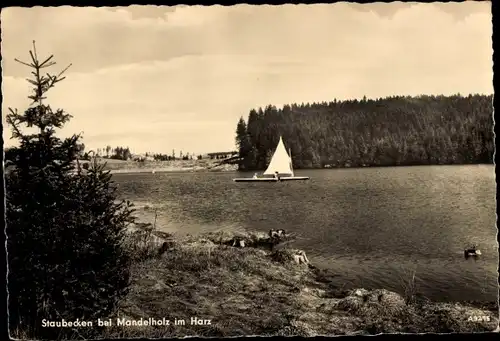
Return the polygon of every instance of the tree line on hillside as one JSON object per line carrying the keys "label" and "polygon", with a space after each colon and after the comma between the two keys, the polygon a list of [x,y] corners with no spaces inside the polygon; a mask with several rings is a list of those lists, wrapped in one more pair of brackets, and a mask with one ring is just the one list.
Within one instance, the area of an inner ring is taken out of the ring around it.
{"label": "tree line on hillside", "polygon": [[171,155],[159,153],[155,153],[147,152],[143,155],[133,155],[129,147],[122,147],[120,146],[113,148],[109,145],[103,148],[97,148],[95,153],[88,151],[84,151],[85,147],[82,142],[79,155],[81,159],[86,160],[91,160],[92,154],[105,159],[128,160],[143,161],[150,159],[157,161],[193,160],[196,158],[198,160],[202,159],[202,155],[196,155],[193,153],[188,153],[184,154],[181,150],[179,156],[176,156],[175,150],[173,150]]}
{"label": "tree line on hillside", "polygon": [[176,154],[174,149],[171,155],[159,153],[155,153],[149,154],[151,153],[146,153],[146,156],[150,155],[152,156],[154,160],[161,161],[165,161],[186,160],[192,160],[195,158],[198,160],[202,159],[201,155],[194,156],[196,155],[193,153],[189,153],[183,154],[182,150],[177,158]]}
{"label": "tree line on hillside", "polygon": [[[95,152],[96,156],[104,158],[120,160],[128,160],[133,158],[132,154],[129,147],[124,147],[118,146],[113,148],[109,145],[103,148],[97,148]],[[90,160],[92,152],[88,151],[83,153],[82,158],[85,160]]]}
{"label": "tree line on hillside", "polygon": [[494,147],[492,108],[492,95],[470,95],[465,97],[458,94],[451,96],[395,96],[377,99],[350,100],[286,105],[279,109],[272,105],[262,108],[250,110],[247,121],[240,117],[236,130],[236,143],[241,157],[240,170],[264,170],[268,164],[281,135],[287,148],[291,153],[294,168],[354,167],[381,166],[492,163]]}
{"label": "tree line on hillside", "polygon": [[[201,155],[194,156],[196,155],[193,153],[189,153],[183,154],[182,150],[177,157],[174,149],[171,154],[155,153],[147,152],[142,156],[134,156],[130,151],[129,147],[119,147],[113,148],[109,145],[104,148],[98,148],[96,152],[97,156],[110,159],[125,160],[129,160],[144,161],[147,159],[152,159],[156,161],[164,161],[187,160],[193,160],[196,156],[196,159],[202,159]],[[83,159],[87,160],[90,159],[90,154],[90,152],[83,153]]]}

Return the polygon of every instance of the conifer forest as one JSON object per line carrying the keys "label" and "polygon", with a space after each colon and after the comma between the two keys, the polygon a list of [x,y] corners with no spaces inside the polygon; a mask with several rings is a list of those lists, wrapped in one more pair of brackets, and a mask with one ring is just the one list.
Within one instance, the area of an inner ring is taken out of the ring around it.
{"label": "conifer forest", "polygon": [[395,96],[386,98],[338,101],[334,100],[330,102],[285,105],[281,108],[271,105],[262,108],[250,110],[247,120],[242,117],[237,124],[236,135],[236,142],[240,155],[240,170],[260,170],[265,169],[275,149],[281,135],[292,158],[294,168],[316,168],[463,164],[489,164],[493,162],[494,140],[492,95],[453,96]]}

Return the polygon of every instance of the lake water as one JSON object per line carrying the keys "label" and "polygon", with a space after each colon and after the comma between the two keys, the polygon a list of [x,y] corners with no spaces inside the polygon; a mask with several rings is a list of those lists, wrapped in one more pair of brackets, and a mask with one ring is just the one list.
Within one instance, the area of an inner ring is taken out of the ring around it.
{"label": "lake water", "polygon": [[[115,174],[113,178],[119,186],[119,196],[137,204],[137,214],[141,221],[153,222],[154,212],[144,206],[157,208],[157,226],[164,231],[192,234],[222,229],[265,231],[282,228],[295,233],[299,237],[293,246],[305,250],[312,264],[332,270],[337,285],[346,287],[384,288],[402,292],[402,281],[407,281],[414,271],[419,292],[432,300],[469,300],[496,301],[498,290],[498,257],[494,167],[487,165],[472,165],[316,170],[296,171],[297,175],[306,175],[312,178],[308,181],[273,183],[234,183],[231,178],[252,175],[239,173],[171,173]],[[463,259],[463,248],[474,243],[478,245],[484,255],[478,259]]]}

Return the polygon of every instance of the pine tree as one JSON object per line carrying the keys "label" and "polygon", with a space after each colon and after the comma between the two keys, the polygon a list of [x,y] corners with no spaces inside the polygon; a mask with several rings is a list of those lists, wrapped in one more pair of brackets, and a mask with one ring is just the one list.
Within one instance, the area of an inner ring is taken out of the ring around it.
{"label": "pine tree", "polygon": [[[251,150],[251,146],[246,123],[242,116],[237,124],[236,135],[236,145],[240,158],[246,158],[248,154],[249,154]],[[244,169],[244,164],[242,161],[240,164],[240,168]]]}
{"label": "pine tree", "polygon": [[[29,97],[33,102],[22,114],[11,108],[6,120],[12,130],[12,138],[19,140],[19,146],[11,149],[7,158],[13,168],[6,176],[6,202],[7,243],[9,271],[8,278],[9,300],[9,328],[12,334],[21,332],[32,338],[50,338],[70,336],[74,329],[68,328],[45,328],[41,326],[42,319],[68,321],[78,319],[93,320],[107,316],[115,309],[117,301],[126,293],[129,282],[130,257],[121,245],[127,225],[133,221],[131,205],[127,202],[116,202],[115,190],[109,172],[104,171],[104,165],[98,163],[95,157],[87,172],[78,168],[79,134],[62,140],[55,135],[56,129],[62,128],[72,117],[61,109],[54,110],[44,102],[47,91],[64,79],[63,74],[67,68],[57,75],[42,74],[45,68],[55,65],[51,56],[40,63],[34,43],[30,52],[31,63],[16,61],[31,68],[33,77],[29,79],[33,92]],[[88,338],[93,328],[79,328],[76,332]],[[33,134],[23,133],[24,126],[37,129]]]}

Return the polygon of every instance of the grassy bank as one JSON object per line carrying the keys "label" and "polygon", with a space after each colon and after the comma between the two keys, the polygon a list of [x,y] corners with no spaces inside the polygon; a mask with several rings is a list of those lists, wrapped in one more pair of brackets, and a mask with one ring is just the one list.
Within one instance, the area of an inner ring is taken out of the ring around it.
{"label": "grassy bank", "polygon": [[[297,264],[297,250],[286,247],[270,251],[267,235],[263,234],[248,234],[238,236],[245,241],[245,248],[233,247],[234,235],[222,233],[212,233],[194,237],[175,238],[166,234],[146,232],[139,230],[129,240],[128,246],[132,248],[135,257],[131,290],[127,298],[121,302],[117,317],[133,320],[153,318],[184,319],[187,325],[153,326],[107,327],[104,337],[180,337],[188,335],[202,336],[275,335],[298,335],[302,336],[368,334],[399,332],[415,333],[432,332],[470,332],[493,331],[498,325],[498,312],[496,306],[482,307],[464,303],[437,303],[416,297],[409,278],[408,289],[404,295],[382,289],[374,290],[357,289],[345,291],[333,286],[322,271],[307,263]],[[211,321],[211,325],[190,325],[192,316]],[[158,256],[158,248],[163,241],[168,241],[168,251]],[[468,321],[469,317],[476,319],[486,315],[489,322]]]}

